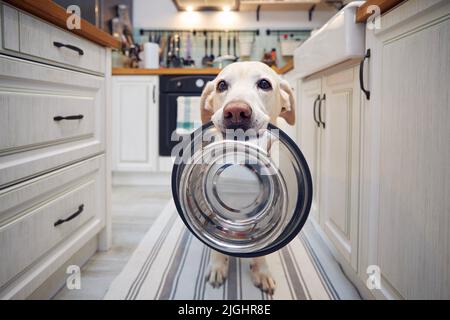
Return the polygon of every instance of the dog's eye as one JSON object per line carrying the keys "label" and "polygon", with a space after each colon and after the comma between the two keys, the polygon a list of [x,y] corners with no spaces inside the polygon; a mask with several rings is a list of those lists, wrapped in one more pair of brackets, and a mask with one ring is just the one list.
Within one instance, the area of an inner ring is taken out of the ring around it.
{"label": "dog's eye", "polygon": [[220,80],[222,81],[219,81],[216,88],[218,92],[223,92],[227,90],[228,89],[228,85],[226,81],[224,80]]}
{"label": "dog's eye", "polygon": [[262,79],[257,82],[258,89],[259,88],[263,90],[267,91],[272,89],[272,86],[270,82],[269,81],[265,79]]}

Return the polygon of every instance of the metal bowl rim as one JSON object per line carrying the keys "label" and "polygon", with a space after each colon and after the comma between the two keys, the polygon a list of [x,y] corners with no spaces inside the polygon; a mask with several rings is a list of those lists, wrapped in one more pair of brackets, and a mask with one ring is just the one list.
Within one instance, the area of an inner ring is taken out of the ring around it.
{"label": "metal bowl rim", "polygon": [[[284,237],[280,242],[275,241],[276,243],[261,250],[247,253],[231,252],[214,247],[212,247],[199,236],[197,234],[190,226],[184,216],[178,196],[178,191],[177,182],[178,172],[185,164],[178,164],[175,162],[172,170],[171,181],[172,198],[173,198],[177,211],[184,224],[194,236],[204,244],[210,248],[229,256],[248,258],[263,256],[274,252],[284,247],[296,237],[303,227],[309,215],[312,203],[313,195],[313,187],[311,173],[305,157],[295,142],[282,130],[276,126],[269,123],[267,129],[268,130],[278,129],[280,135],[279,139],[286,145],[300,162],[305,185],[304,189],[306,195],[303,202],[304,213],[297,222],[295,227],[288,236]],[[211,121],[203,125],[192,133],[190,134],[192,141],[199,130],[203,132],[203,131],[214,125]],[[301,210],[301,206],[302,202],[297,199],[294,211],[294,215],[291,220],[295,219],[295,213]],[[283,237],[284,232],[279,236],[279,238]]]}

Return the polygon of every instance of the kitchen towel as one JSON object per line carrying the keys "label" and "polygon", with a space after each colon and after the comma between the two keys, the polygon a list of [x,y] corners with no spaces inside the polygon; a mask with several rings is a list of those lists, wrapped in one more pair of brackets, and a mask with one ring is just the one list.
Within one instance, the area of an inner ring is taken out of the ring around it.
{"label": "kitchen towel", "polygon": [[196,129],[202,125],[201,121],[200,102],[200,96],[178,96],[177,99],[177,120],[176,133],[179,135],[183,135],[192,133]]}
{"label": "kitchen towel", "polygon": [[320,299],[359,299],[359,295],[343,273],[335,261],[330,265],[324,257],[326,254],[321,250],[312,250],[315,241],[315,237],[305,236],[304,231],[283,249],[267,256],[268,263],[277,284],[276,290],[273,296],[267,295],[253,285],[251,281],[249,264],[250,260],[230,257],[229,273],[225,284],[218,288],[214,288],[205,281],[211,250],[191,234],[178,216],[174,203],[171,200],[149,230],[125,267],[111,285],[104,299],[134,300],[147,299],[192,299],[196,300],[211,299],[240,299],[244,300],[251,299],[263,300],[276,299],[295,299],[299,300]]}

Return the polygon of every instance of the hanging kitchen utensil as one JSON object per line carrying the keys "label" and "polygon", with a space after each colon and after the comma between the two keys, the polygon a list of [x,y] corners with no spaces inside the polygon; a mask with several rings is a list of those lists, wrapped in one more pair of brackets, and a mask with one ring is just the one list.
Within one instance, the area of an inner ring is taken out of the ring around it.
{"label": "hanging kitchen utensil", "polygon": [[212,123],[208,123],[191,134],[190,141],[184,143],[181,154],[177,154],[172,173],[172,193],[178,213],[189,230],[201,241],[215,250],[228,255],[243,257],[252,257],[265,255],[280,249],[291,241],[299,232],[307,219],[311,206],[313,190],[310,171],[304,157],[297,146],[283,131],[272,125],[256,134],[238,138],[230,137],[216,129]]}
{"label": "hanging kitchen utensil", "polygon": [[227,54],[230,55],[231,55],[230,46],[230,40],[231,42],[230,37],[230,33],[227,33]]}
{"label": "hanging kitchen utensil", "polygon": [[219,33],[218,40],[218,56],[219,58],[222,54],[221,52],[222,46],[222,38],[221,33]]}
{"label": "hanging kitchen utensil", "polygon": [[210,41],[211,51],[211,53],[209,59],[209,66],[211,66],[215,58],[214,53],[214,34]]}
{"label": "hanging kitchen utensil", "polygon": [[186,41],[186,46],[185,57],[183,63],[186,66],[191,66],[195,65],[195,61],[192,59],[191,54],[192,45],[191,42],[191,38],[190,34],[187,34]]}
{"label": "hanging kitchen utensil", "polygon": [[208,66],[209,56],[207,51],[208,49],[208,40],[205,32],[205,55],[202,60],[202,64],[205,68],[206,67]]}
{"label": "hanging kitchen utensil", "polygon": [[166,51],[167,42],[168,42],[167,36],[163,36],[162,34],[161,38],[160,55],[160,62],[164,61],[164,55]]}
{"label": "hanging kitchen utensil", "polygon": [[166,66],[169,67],[170,67],[173,53],[173,36],[174,35],[170,34],[168,36],[168,49],[167,53]]}
{"label": "hanging kitchen utensil", "polygon": [[237,49],[236,46],[237,48],[236,43],[236,36],[234,33],[233,38],[233,54],[235,57],[237,62],[238,58],[239,59],[236,52]]}
{"label": "hanging kitchen utensil", "polygon": [[182,62],[180,56],[180,35],[177,33],[174,38],[174,48],[175,52],[173,56],[172,62],[172,66],[176,68],[181,66]]}

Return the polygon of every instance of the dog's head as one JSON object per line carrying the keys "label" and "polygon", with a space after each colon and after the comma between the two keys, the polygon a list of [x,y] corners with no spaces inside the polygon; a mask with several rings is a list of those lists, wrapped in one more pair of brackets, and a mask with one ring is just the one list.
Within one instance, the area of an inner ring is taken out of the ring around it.
{"label": "dog's head", "polygon": [[211,120],[219,130],[234,129],[240,128],[245,130],[250,129],[258,130],[266,127],[269,122],[275,124],[278,116],[282,117],[292,126],[295,122],[295,101],[293,93],[287,81],[282,79],[276,72],[266,65],[260,62],[236,62],[224,68],[215,79],[206,85],[201,97],[201,114],[203,123]]}

